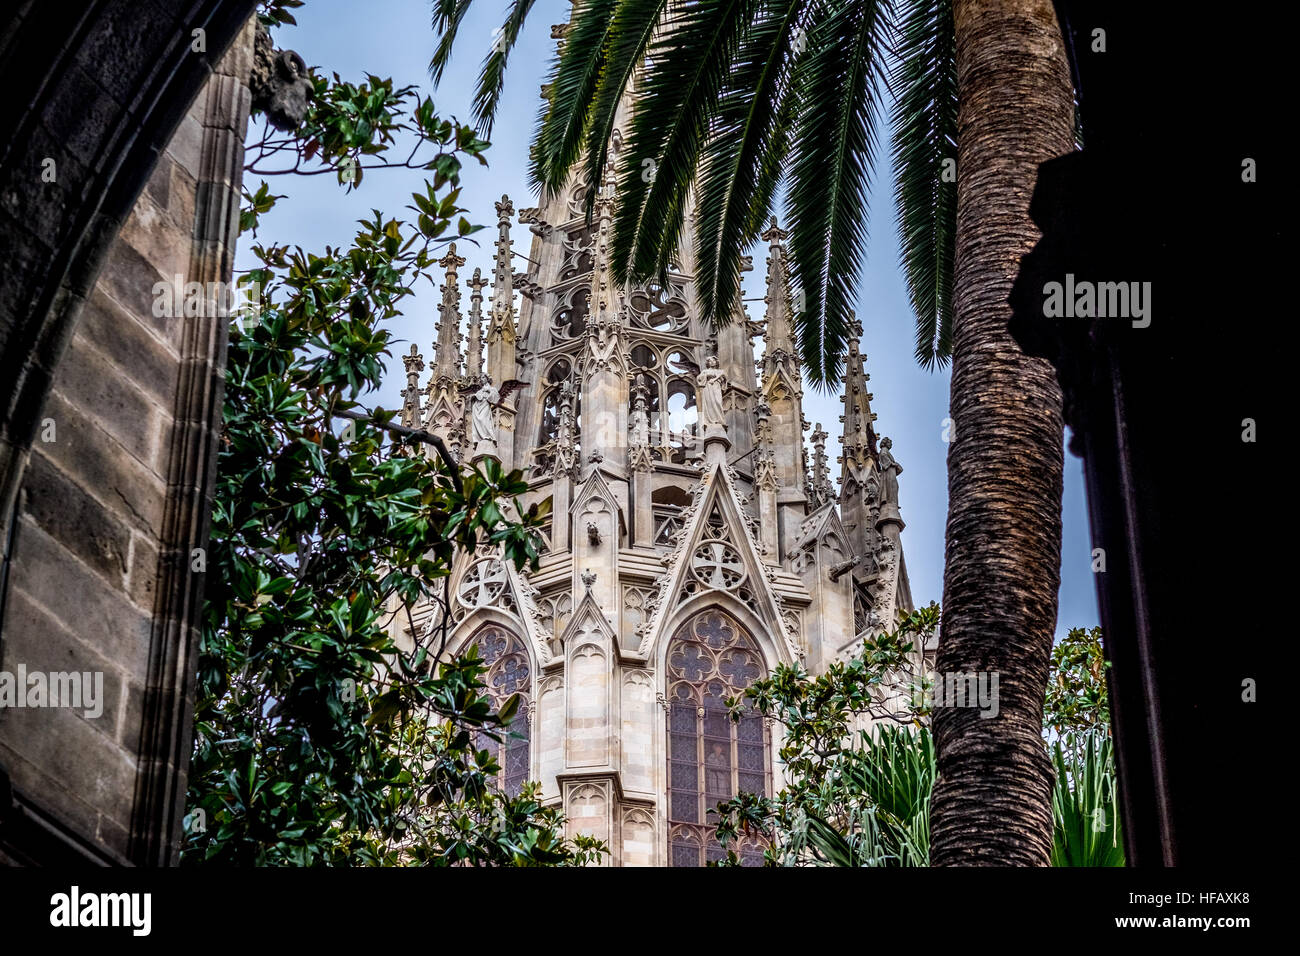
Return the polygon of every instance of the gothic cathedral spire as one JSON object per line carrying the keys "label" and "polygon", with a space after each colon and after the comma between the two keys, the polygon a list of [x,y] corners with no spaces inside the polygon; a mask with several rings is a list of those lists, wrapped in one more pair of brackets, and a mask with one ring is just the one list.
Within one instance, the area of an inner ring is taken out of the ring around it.
{"label": "gothic cathedral spire", "polygon": [[866,387],[870,377],[865,370],[865,358],[858,348],[863,329],[860,321],[855,318],[852,325],[845,365],[845,378],[842,399],[844,411],[840,418],[844,426],[841,438],[842,452],[838,460],[841,465],[840,494],[841,515],[854,553],[862,556],[875,550],[875,535],[873,510],[878,489],[874,475],[877,450],[874,423],[876,416],[870,405],[873,396]]}
{"label": "gothic cathedral spire", "polygon": [[779,483],[778,502],[781,532],[781,552],[784,556],[792,549],[799,524],[806,511],[807,497],[802,408],[802,378],[793,338],[793,310],[790,294],[785,244],[788,234],[773,221],[761,237],[769,243],[765,305],[765,345],[760,392],[769,409],[770,417],[768,425],[777,479]]}

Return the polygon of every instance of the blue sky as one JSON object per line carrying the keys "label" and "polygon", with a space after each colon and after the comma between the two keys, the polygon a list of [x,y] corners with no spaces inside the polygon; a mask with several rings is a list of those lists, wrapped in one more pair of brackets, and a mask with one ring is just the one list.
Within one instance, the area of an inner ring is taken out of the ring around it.
{"label": "blue sky", "polygon": [[[942,598],[943,542],[947,503],[943,425],[948,409],[949,374],[922,370],[913,359],[913,320],[902,279],[888,164],[883,162],[872,196],[871,239],[860,280],[857,313],[864,326],[862,348],[866,356],[878,432],[893,438],[895,455],[903,467],[900,488],[904,548],[915,601],[925,603]],[[431,91],[427,67],[434,45],[429,0],[311,0],[294,12],[299,26],[278,29],[276,45],[294,49],[320,71],[359,83],[367,72]],[[555,48],[548,28],[567,19],[566,0],[538,0],[514,53],[486,167],[467,167],[461,199],[472,221],[490,226],[495,222],[494,202],[508,192],[517,208],[536,204],[527,186],[526,159],[546,71]],[[378,170],[366,175],[359,190],[346,197],[330,176],[270,178],[271,192],[288,196],[261,221],[259,241],[296,244],[313,251],[349,242],[357,219],[374,208],[404,219],[412,190],[422,189],[424,173],[410,170]],[[1070,627],[1098,624],[1081,461],[1067,453],[1063,509],[1064,531],[1058,636]],[[469,118],[472,82],[506,8],[505,0],[479,0],[461,27],[458,55],[433,99],[440,115]],[[438,295],[436,288],[423,283],[391,330],[402,341],[389,361],[389,379],[376,403],[397,408],[404,379],[399,356],[413,340],[430,360]],[[808,388],[803,399],[807,419],[826,428],[832,465],[838,450],[840,399]],[[468,259],[465,277],[478,265],[490,272],[491,250],[461,241],[457,251]],[[754,251],[755,269],[748,276],[746,297],[762,297],[765,246]],[[531,237],[526,227],[515,225],[515,250],[526,253]],[[237,269],[254,265],[245,244],[237,255]],[[761,317],[762,302],[750,303],[751,315]],[[492,228],[479,233],[480,242],[491,242]],[[245,184],[255,190],[258,180],[254,175]],[[260,139],[260,129],[254,128],[249,139]]]}

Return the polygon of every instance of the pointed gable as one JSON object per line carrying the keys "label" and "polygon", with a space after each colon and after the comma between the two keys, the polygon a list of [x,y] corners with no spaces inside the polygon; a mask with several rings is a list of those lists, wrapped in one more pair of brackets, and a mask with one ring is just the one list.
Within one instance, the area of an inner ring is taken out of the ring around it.
{"label": "pointed gable", "polygon": [[685,518],[676,549],[662,560],[669,572],[661,579],[659,591],[655,597],[653,613],[644,630],[640,648],[642,655],[650,652],[673,611],[685,601],[709,592],[725,594],[747,606],[772,634],[782,637],[776,653],[793,661],[802,654],[790,632],[783,604],[772,585],[773,569],[762,561],[756,529],[745,510],[733,475],[727,467],[715,464],[706,471],[695,493],[695,499]]}
{"label": "pointed gable", "polygon": [[627,520],[621,502],[621,498],[610,485],[608,476],[603,469],[597,467],[592,469],[569,508],[569,516],[581,515],[589,502],[599,500],[605,503],[613,513],[617,515],[620,541],[625,540],[627,533]]}
{"label": "pointed gable", "polygon": [[599,634],[604,640],[608,648],[615,649],[619,647],[618,634],[592,595],[588,590],[581,599],[568,624],[560,635],[560,642],[566,653],[572,648],[575,641]]}

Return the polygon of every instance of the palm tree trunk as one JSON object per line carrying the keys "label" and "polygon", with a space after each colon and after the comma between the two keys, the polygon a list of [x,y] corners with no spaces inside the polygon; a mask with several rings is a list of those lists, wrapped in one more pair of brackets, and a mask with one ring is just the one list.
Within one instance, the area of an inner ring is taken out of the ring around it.
{"label": "palm tree trunk", "polygon": [[955,0],[954,11],[959,100],[957,229],[954,284],[954,330],[950,409],[954,438],[948,453],[949,496],[942,629],[937,662],[938,674],[997,674],[997,714],[990,718],[974,707],[937,706],[933,720],[939,770],[932,802],[932,865],[1049,865],[1052,839],[1051,766],[1041,736],[1043,704],[1056,619],[1060,566],[1063,435],[1061,392],[1049,362],[1025,356],[1010,335],[1008,295],[1020,261],[1039,236],[1027,212],[1039,162],[1072,150],[1073,94],[1060,31],[1050,0]]}

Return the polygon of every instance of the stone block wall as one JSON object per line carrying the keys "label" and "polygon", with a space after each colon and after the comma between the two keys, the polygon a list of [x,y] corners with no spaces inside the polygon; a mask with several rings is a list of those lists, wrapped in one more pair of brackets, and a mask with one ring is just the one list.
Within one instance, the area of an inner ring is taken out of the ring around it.
{"label": "stone block wall", "polygon": [[[250,20],[188,111],[105,257],[102,270],[82,308],[77,328],[55,371],[20,492],[0,638],[0,673],[79,672],[102,676],[102,713],[67,707],[0,707],[0,764],[12,793],[0,795],[85,858],[108,863],[168,864],[176,859],[184,810],[201,581],[194,550],[206,545],[227,322],[222,316],[155,315],[161,282],[230,282],[237,229],[253,33]],[[0,828],[0,858],[22,863],[23,851],[9,846]]]}

